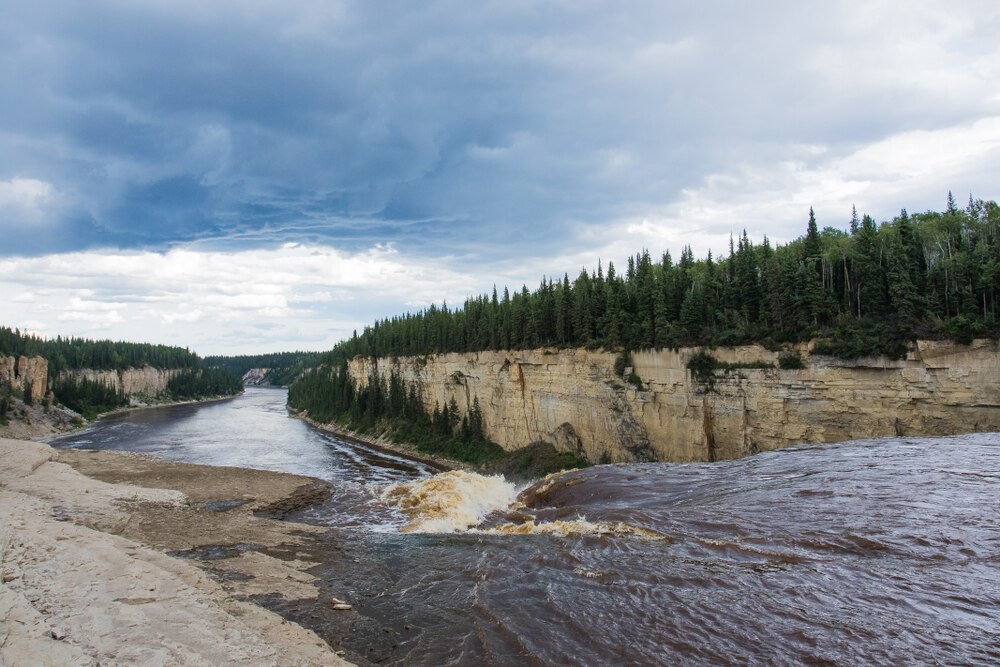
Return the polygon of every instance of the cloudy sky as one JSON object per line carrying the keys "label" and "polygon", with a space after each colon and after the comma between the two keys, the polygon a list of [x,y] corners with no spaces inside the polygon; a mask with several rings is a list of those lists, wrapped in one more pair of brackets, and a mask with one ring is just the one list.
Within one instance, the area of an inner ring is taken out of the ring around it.
{"label": "cloudy sky", "polygon": [[655,255],[691,244],[697,256],[725,251],[732,232],[785,242],[802,234],[811,204],[821,225],[846,227],[852,204],[882,220],[899,212],[943,208],[947,192],[996,200],[1000,191],[1000,7],[994,0],[866,2],[479,2],[361,2],[316,0],[0,2],[0,323],[40,333],[150,341],[188,346],[202,354],[326,348],[372,319],[509,285],[536,287],[542,275],[563,275],[647,248]]}

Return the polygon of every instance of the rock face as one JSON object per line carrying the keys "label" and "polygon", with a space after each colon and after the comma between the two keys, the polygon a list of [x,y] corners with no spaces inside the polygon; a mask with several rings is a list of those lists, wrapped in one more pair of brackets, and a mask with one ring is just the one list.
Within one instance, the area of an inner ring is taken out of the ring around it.
{"label": "rock face", "polygon": [[258,386],[270,384],[267,378],[270,369],[266,368],[250,368],[242,377],[242,382],[244,386]]}
{"label": "rock face", "polygon": [[46,359],[40,356],[27,357],[23,356],[15,357],[0,357],[0,387],[7,387],[14,391],[23,392],[25,388],[29,388],[31,401],[36,403],[44,399],[48,390],[47,381],[48,366]]}
{"label": "rock face", "polygon": [[138,368],[131,368],[120,370],[103,370],[85,369],[66,371],[60,371],[58,381],[69,379],[77,382],[84,380],[101,383],[115,390],[129,399],[154,399],[164,394],[168,381],[182,371],[178,369],[158,369],[148,365]]}
{"label": "rock face", "polygon": [[559,450],[575,451],[593,462],[666,461],[707,461],[733,458],[792,445],[896,435],[941,435],[1000,429],[1000,348],[992,341],[977,341],[968,346],[921,340],[903,361],[874,358],[848,361],[811,354],[807,345],[799,348],[805,367],[799,371],[778,369],[778,354],[757,345],[710,350],[717,359],[734,364],[771,363],[775,368],[718,371],[713,389],[697,381],[687,369],[687,362],[700,348],[634,352],[631,363],[643,386],[638,390],[614,373],[615,352],[579,350],[542,350],[469,353],[381,360],[354,359],[348,370],[363,385],[374,365],[384,378],[393,368],[409,383],[418,383],[428,410],[454,400],[464,415],[478,396],[487,436],[508,450],[539,441],[551,442]]}

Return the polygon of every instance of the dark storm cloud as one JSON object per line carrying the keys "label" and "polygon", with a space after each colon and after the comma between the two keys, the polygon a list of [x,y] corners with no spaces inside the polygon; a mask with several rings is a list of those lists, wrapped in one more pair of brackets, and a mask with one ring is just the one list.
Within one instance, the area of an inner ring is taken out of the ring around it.
{"label": "dark storm cloud", "polygon": [[[895,40],[885,18],[907,18],[909,3],[869,16],[853,7],[733,3],[419,3],[351,2],[131,3],[39,2],[7,9],[0,36],[0,181],[26,177],[52,186],[34,207],[39,219],[0,221],[6,238],[0,252],[36,254],[76,247],[160,248],[195,240],[239,247],[297,241],[330,242],[349,249],[393,241],[428,254],[475,252],[486,259],[519,252],[537,255],[574,244],[570,230],[661,208],[708,176],[738,164],[783,160],[787,144],[825,144],[840,152],[895,132],[969,122],[997,106],[995,101],[943,79],[909,79],[883,63],[878,31]],[[967,6],[989,19],[961,33],[938,55],[945,70],[954,52],[986,48],[997,19],[988,4]]]}

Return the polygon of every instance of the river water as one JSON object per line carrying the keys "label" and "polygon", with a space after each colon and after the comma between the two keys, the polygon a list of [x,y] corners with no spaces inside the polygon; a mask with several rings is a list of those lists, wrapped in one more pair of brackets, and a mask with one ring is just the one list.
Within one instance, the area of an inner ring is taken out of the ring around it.
{"label": "river water", "polygon": [[355,608],[351,614],[329,615],[290,605],[282,611],[346,647],[349,659],[361,664],[437,665],[1000,664],[1000,433],[942,438],[893,438],[794,448],[714,464],[650,464],[599,466],[559,476],[525,489],[468,473],[435,474],[425,465],[344,442],[287,416],[282,390],[251,388],[242,396],[226,402],[139,411],[104,420],[91,429],[56,440],[54,445],[149,452],[173,460],[294,472],[329,480],[336,490],[330,500],[296,518],[332,526],[321,564],[315,568],[329,595],[350,596]]}

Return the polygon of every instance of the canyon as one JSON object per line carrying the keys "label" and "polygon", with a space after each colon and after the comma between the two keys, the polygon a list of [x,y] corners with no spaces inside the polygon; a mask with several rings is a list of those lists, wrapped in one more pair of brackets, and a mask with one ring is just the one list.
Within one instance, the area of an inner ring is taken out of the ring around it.
{"label": "canyon", "polygon": [[[79,369],[60,371],[56,379],[57,383],[67,380],[78,382],[84,380],[100,383],[123,395],[126,399],[149,400],[159,398],[165,391],[169,380],[181,371],[177,369],[159,369],[148,365],[143,367],[112,370]],[[30,393],[31,402],[37,402],[44,399],[49,390],[48,361],[42,356],[0,356],[0,386],[22,395],[26,388]]]}
{"label": "canyon", "polygon": [[50,380],[48,361],[42,356],[0,356],[0,391],[5,398],[7,408],[0,417],[0,437],[31,439],[69,430],[80,424],[80,415],[57,404],[52,385],[67,381],[78,382],[86,380],[103,384],[121,395],[132,405],[142,405],[163,400],[169,380],[180,373],[181,369],[158,369],[151,366],[113,370],[80,369],[59,371],[54,383]]}
{"label": "canyon", "polygon": [[487,436],[509,451],[541,440],[594,462],[707,461],[730,459],[804,443],[822,443],[887,436],[945,435],[1000,430],[1000,349],[995,341],[977,340],[967,346],[945,341],[917,341],[902,360],[880,357],[846,360],[812,353],[811,343],[790,349],[802,359],[801,369],[781,369],[779,352],[756,345],[704,350],[726,365],[707,380],[689,372],[687,363],[701,348],[633,351],[623,374],[615,371],[618,352],[578,349],[473,352],[402,358],[354,358],[347,368],[356,382],[363,386],[373,372],[385,379],[392,371],[419,388],[427,411],[454,402],[464,415],[478,398]]}

